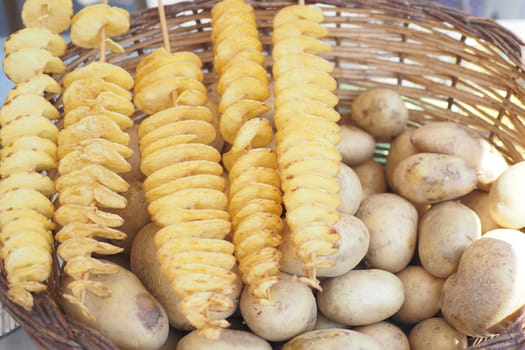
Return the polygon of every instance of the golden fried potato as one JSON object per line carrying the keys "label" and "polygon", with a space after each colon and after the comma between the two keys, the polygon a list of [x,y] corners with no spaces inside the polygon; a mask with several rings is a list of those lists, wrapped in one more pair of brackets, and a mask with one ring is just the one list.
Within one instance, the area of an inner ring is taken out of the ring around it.
{"label": "golden fried potato", "polygon": [[10,91],[6,100],[6,101],[10,101],[14,99],[18,96],[25,95],[38,95],[42,96],[45,92],[50,93],[59,93],[63,91],[59,83],[54,80],[49,75],[45,74],[40,74],[30,79],[30,80],[17,85],[14,89]]}
{"label": "golden fried potato", "polygon": [[6,55],[10,54],[16,51],[27,48],[45,49],[55,56],[62,56],[66,51],[67,45],[64,39],[59,35],[52,32],[48,29],[44,27],[39,27],[37,28],[24,28],[10,35],[4,43],[4,51]]}
{"label": "golden fried potato", "polygon": [[7,77],[16,84],[28,81],[36,76],[45,73],[62,73],[66,71],[66,66],[62,60],[46,49],[38,48],[23,48],[6,56],[3,62],[3,70]]}
{"label": "golden fried potato", "polygon": [[124,69],[116,65],[105,62],[100,62],[92,62],[87,65],[70,72],[64,77],[63,83],[65,88],[69,87],[74,81],[91,78],[101,79],[107,82],[115,84],[126,90],[130,90],[133,87],[134,83],[132,76]]}
{"label": "golden fried potato", "polygon": [[51,120],[55,120],[60,118],[60,112],[46,99],[43,96],[31,94],[21,95],[17,96],[5,104],[0,109],[0,125],[4,125],[18,117],[26,115],[39,115],[47,118]]}
{"label": "golden fried potato", "polygon": [[24,3],[21,14],[24,26],[29,28],[38,27],[43,27],[48,29],[52,32],[58,34],[64,32],[70,27],[71,19],[73,12],[73,4],[71,0],[26,0]]}

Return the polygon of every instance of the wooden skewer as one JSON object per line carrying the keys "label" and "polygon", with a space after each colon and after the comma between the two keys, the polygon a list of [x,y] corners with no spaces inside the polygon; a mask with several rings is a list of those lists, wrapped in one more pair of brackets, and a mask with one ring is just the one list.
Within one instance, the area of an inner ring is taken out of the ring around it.
{"label": "wooden skewer", "polygon": [[305,4],[305,0],[299,0],[299,5],[304,6]]}
{"label": "wooden skewer", "polygon": [[163,4],[163,0],[157,0],[159,17],[164,47],[165,47],[166,51],[171,52],[171,47],[169,37],[167,24],[166,20],[165,9]]}
{"label": "wooden skewer", "polygon": [[[106,28],[107,27],[103,26],[100,31],[100,35],[101,41],[100,46],[99,57],[99,61],[101,62],[105,62],[106,60]],[[102,0],[102,4],[108,5],[108,0]]]}

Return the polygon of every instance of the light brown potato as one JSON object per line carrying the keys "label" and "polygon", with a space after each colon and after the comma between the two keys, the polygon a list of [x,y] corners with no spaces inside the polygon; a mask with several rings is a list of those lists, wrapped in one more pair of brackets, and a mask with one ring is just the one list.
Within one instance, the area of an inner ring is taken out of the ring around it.
{"label": "light brown potato", "polygon": [[478,190],[474,190],[465,196],[461,197],[459,201],[474,211],[478,216],[480,220],[482,233],[485,233],[489,231],[497,228],[501,228],[492,218],[490,214],[489,196],[488,192]]}
{"label": "light brown potato", "polygon": [[[369,233],[367,228],[362,221],[352,215],[341,213],[340,221],[334,227],[336,231],[340,234],[340,240],[338,244],[339,251],[335,254],[328,256],[318,257],[318,261],[328,260],[336,262],[334,266],[327,268],[317,268],[317,277],[333,277],[341,275],[358,265],[365,255],[369,247]],[[282,232],[283,241],[279,248],[282,254],[281,261],[281,270],[290,274],[304,276],[303,268],[303,264],[296,254],[296,251],[292,244],[290,234],[286,225],[285,225]]]}
{"label": "light brown potato", "polygon": [[340,136],[341,140],[337,147],[342,157],[343,162],[347,165],[354,166],[363,163],[374,156],[375,148],[375,141],[374,137],[365,131],[353,125],[340,125]]}
{"label": "light brown potato", "polygon": [[403,285],[405,298],[403,305],[394,316],[395,321],[407,324],[413,324],[434,316],[440,309],[440,304],[443,286],[445,279],[437,278],[429,273],[420,266],[409,266],[397,274]]}
{"label": "light brown potato", "polygon": [[412,350],[462,350],[467,349],[468,344],[466,335],[462,334],[456,330],[442,318],[429,318],[417,324],[411,331],[409,336],[410,348]]}
{"label": "light brown potato", "polygon": [[419,234],[418,249],[420,261],[425,270],[437,277],[446,278],[456,271],[463,252],[473,241],[481,237],[481,224],[479,218],[475,212],[466,206],[456,201],[448,201],[434,205],[421,219],[419,225]]}
{"label": "light brown potato", "polygon": [[[179,307],[180,298],[175,293],[172,287],[160,269],[160,265],[156,257],[157,249],[154,243],[154,235],[160,229],[153,223],[147,225],[139,231],[135,238],[131,249],[130,258],[131,270],[137,275],[148,290],[159,302],[165,309],[169,319],[170,324],[177,329],[188,330],[192,328],[189,322],[183,315]],[[237,306],[242,287],[239,277],[234,293],[230,296],[235,305]],[[214,320],[228,318],[233,312],[210,312],[210,319]]]}
{"label": "light brown potato", "polygon": [[340,212],[352,215],[354,215],[358,209],[362,199],[363,193],[360,180],[354,170],[345,164],[341,162],[340,170],[337,176],[337,180],[338,180],[341,186],[339,194],[339,198],[341,203],[338,209]]}
{"label": "light brown potato", "polygon": [[[111,296],[107,298],[101,298],[90,292],[85,293],[85,305],[90,312],[94,319],[90,319],[84,316],[78,306],[63,298],[62,303],[67,314],[76,320],[96,330],[121,349],[130,350],[155,350],[160,348],[168,339],[169,325],[167,315],[162,307],[146,289],[133,273],[119,266],[119,270],[116,274],[104,275],[90,275],[91,280],[102,283],[111,289]],[[73,280],[67,277],[62,280],[62,287],[65,293],[71,293],[68,284]]]}
{"label": "light brown potato", "polygon": [[457,272],[448,278],[443,288],[442,312],[446,320],[456,329],[465,334],[473,336],[488,336],[504,332],[520,313],[516,312],[525,304],[525,236],[522,232],[511,229],[497,229],[488,232],[481,238],[472,243],[463,253]]}
{"label": "light brown potato", "polygon": [[404,332],[398,327],[388,322],[381,322],[365,326],[357,327],[354,330],[372,337],[379,343],[382,345],[383,349],[387,350],[411,350],[408,339]]}
{"label": "light brown potato", "polygon": [[493,182],[498,178],[500,174],[508,168],[508,164],[498,150],[476,132],[466,126],[452,122],[445,121],[441,122],[433,122],[425,125],[419,128],[412,134],[411,139],[416,148],[423,152],[448,154],[457,156],[465,160],[475,170],[478,180],[478,187],[488,190]]}
{"label": "light brown potato", "polygon": [[394,174],[394,186],[402,196],[415,203],[435,203],[460,197],[470,192],[475,188],[477,180],[476,174],[472,167],[461,158],[450,155],[430,153],[418,153],[402,160],[395,169]]}
{"label": "light brown potato", "polygon": [[369,160],[365,162],[352,168],[358,177],[360,181],[362,188],[362,200],[366,199],[370,195],[379,193],[383,193],[387,191],[387,186],[384,166],[373,160]]}
{"label": "light brown potato", "polygon": [[271,350],[272,348],[268,342],[252,333],[244,331],[227,329],[221,329],[216,338],[210,338],[200,330],[194,330],[182,338],[177,345],[176,350],[207,350],[211,349],[216,350],[237,350],[241,349],[266,350]]}
{"label": "light brown potato", "polygon": [[184,333],[171,327],[170,328],[168,338],[164,344],[159,350],[171,350],[176,349],[176,347],[179,342],[183,337]]}
{"label": "light brown potato", "polygon": [[383,88],[375,88],[365,92],[356,98],[352,104],[352,111],[351,118],[356,124],[371,134],[379,140],[388,140],[400,134],[405,128],[407,124],[409,115],[408,111],[400,95],[394,90]]}
{"label": "light brown potato", "polygon": [[283,346],[282,350],[319,350],[323,349],[344,350],[360,350],[364,349],[369,350],[386,350],[372,337],[352,330],[332,328],[334,329],[329,329],[317,330],[304,333],[296,337],[288,342]]}
{"label": "light brown potato", "polygon": [[497,224],[503,227],[517,229],[525,227],[525,173],[525,160],[513,165],[500,176],[493,185],[489,193],[489,207],[491,216]]}
{"label": "light brown potato", "polygon": [[401,271],[407,266],[413,257],[416,246],[417,235],[418,215],[414,206],[402,197],[392,193],[383,193],[379,194],[373,194],[363,201],[356,215],[365,225],[368,229],[370,234],[370,245],[366,257],[367,263],[372,267],[385,270],[394,273]]}
{"label": "light brown potato", "polygon": [[342,329],[349,328],[345,325],[337,322],[335,322],[327,318],[318,310],[317,317],[317,319],[314,327],[313,330],[330,329],[335,328]]}
{"label": "light brown potato", "polygon": [[271,341],[282,341],[290,339],[300,334],[313,329],[317,318],[317,309],[314,295],[309,287],[293,277],[284,273],[280,273],[281,280],[272,286],[270,291],[272,303],[267,305],[256,303],[246,287],[243,291],[240,302],[240,310],[243,318],[252,332],[265,339]]}
{"label": "light brown potato", "polygon": [[406,129],[393,140],[392,140],[389,152],[386,159],[385,171],[386,175],[386,179],[389,187],[396,191],[398,190],[394,187],[393,177],[394,171],[400,161],[414,154],[418,153],[418,151],[412,143],[410,139],[411,136],[416,129],[413,127],[407,127]]}
{"label": "light brown potato", "polygon": [[113,243],[123,248],[125,253],[129,255],[130,253],[132,243],[136,235],[140,229],[150,222],[150,216],[147,209],[147,203],[143,189],[143,182],[139,181],[134,181],[130,183],[129,190],[123,194],[127,200],[127,204],[126,208],[120,209],[108,209],[107,211],[111,212],[120,216],[124,219],[124,224],[116,229],[123,231],[128,236],[123,240],[114,240]]}
{"label": "light brown potato", "polygon": [[317,294],[318,309],[329,319],[350,326],[357,326],[366,325],[382,321],[397,313],[404,301],[403,284],[397,276],[389,272],[377,269],[352,270],[341,276],[327,279],[321,283],[322,291]]}

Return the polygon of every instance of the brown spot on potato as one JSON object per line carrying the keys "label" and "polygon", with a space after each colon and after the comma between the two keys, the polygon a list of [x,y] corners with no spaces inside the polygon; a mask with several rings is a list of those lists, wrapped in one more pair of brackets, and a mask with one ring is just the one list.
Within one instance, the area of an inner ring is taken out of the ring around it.
{"label": "brown spot on potato", "polygon": [[158,325],[160,320],[162,316],[162,311],[159,305],[154,298],[150,295],[146,293],[140,293],[136,295],[135,299],[137,307],[137,314],[138,318],[146,329],[154,329]]}

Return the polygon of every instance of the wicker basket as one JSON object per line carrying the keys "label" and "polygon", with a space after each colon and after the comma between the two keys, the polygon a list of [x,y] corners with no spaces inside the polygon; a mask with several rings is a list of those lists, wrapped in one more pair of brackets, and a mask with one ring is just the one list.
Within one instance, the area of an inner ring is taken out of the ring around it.
{"label": "wicker basket", "polygon": [[[404,96],[410,109],[411,123],[417,126],[432,120],[450,120],[466,124],[477,130],[493,143],[512,163],[522,160],[525,153],[525,96],[522,49],[522,41],[492,20],[469,16],[462,12],[420,0],[325,0],[326,22],[331,27],[331,34],[327,39],[334,47],[333,52],[325,57],[336,63],[335,76],[341,85],[338,94],[341,100],[339,107],[344,119],[354,98],[365,89],[375,86],[392,86]],[[58,281],[60,272],[57,266],[49,285],[49,292],[36,296],[33,312],[26,312],[6,298],[6,276],[0,276],[0,301],[41,349],[117,349],[98,333],[81,325],[65,316],[58,302]],[[214,81],[210,35],[210,10],[214,3],[201,0],[166,6],[172,51],[189,50],[197,53],[203,59],[206,84]],[[132,15],[132,27],[129,33],[118,40],[125,48],[125,54],[109,54],[107,60],[133,72],[142,56],[162,45],[157,9],[149,9]],[[255,2],[255,6],[262,42],[267,52],[271,52],[271,20],[276,11],[291,2]],[[487,341],[471,339],[476,349],[524,349],[525,337],[519,322],[510,333]],[[65,59],[70,71],[97,58],[97,51],[70,47]],[[388,151],[388,144],[378,144],[377,158],[384,158]],[[61,103],[59,96],[49,96],[58,107]],[[265,63],[271,66],[271,57]]]}

